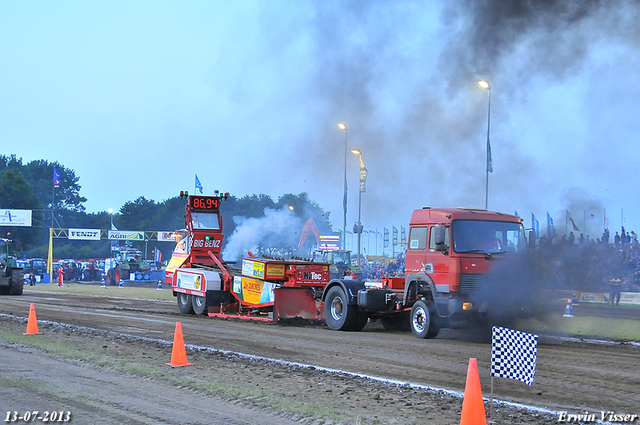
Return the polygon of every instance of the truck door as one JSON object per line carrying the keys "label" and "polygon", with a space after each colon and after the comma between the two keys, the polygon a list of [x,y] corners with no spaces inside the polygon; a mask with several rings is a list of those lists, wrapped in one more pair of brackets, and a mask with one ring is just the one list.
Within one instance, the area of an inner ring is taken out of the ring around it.
{"label": "truck door", "polygon": [[[451,244],[450,237],[450,230],[448,226],[435,225],[429,228],[429,244],[426,256],[425,270],[434,282],[439,292],[449,293],[450,255],[450,248]],[[436,233],[441,232],[440,241],[437,241]],[[444,238],[441,237],[443,232]],[[440,244],[436,243],[444,241]]]}

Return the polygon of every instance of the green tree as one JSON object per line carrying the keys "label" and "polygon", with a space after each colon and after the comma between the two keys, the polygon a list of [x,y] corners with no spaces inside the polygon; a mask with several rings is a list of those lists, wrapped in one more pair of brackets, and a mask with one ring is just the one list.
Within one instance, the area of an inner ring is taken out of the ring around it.
{"label": "green tree", "polygon": [[[38,198],[29,184],[20,172],[16,172],[12,169],[7,169],[2,174],[0,181],[0,208],[7,209],[19,209],[32,210],[32,220],[36,226],[42,225],[42,211],[36,211],[41,209],[41,205]],[[39,230],[37,227],[3,227],[2,229],[5,237],[9,232],[12,238],[20,240],[25,250],[31,245],[37,243]]]}

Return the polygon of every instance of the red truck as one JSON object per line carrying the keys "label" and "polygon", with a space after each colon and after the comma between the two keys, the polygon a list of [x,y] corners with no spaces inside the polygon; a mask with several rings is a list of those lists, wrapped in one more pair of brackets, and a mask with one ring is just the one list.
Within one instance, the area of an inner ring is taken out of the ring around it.
{"label": "red truck", "polygon": [[276,321],[294,317],[324,321],[332,330],[362,330],[370,319],[380,319],[386,329],[412,330],[418,338],[434,338],[443,326],[458,327],[481,320],[489,308],[486,304],[474,301],[473,294],[483,290],[481,285],[492,264],[504,257],[526,249],[524,229],[520,217],[479,209],[439,209],[425,208],[414,211],[410,222],[409,237],[406,253],[404,277],[386,277],[378,284],[352,279],[330,279],[329,264],[296,258],[243,258],[241,268],[232,267],[221,259],[222,219],[219,213],[220,202],[229,196],[225,194],[212,196],[186,196],[185,223],[186,231],[178,242],[172,258],[167,268],[165,282],[171,285],[181,312],[217,316],[230,316]]}
{"label": "red truck", "polygon": [[411,218],[405,260],[405,277],[384,277],[379,288],[360,281],[333,280],[327,286],[323,296],[326,323],[333,330],[359,330],[365,326],[368,318],[381,320],[385,328],[402,330],[411,329],[418,338],[435,338],[443,326],[452,327],[462,327],[484,320],[491,305],[476,302],[474,295],[484,290],[483,283],[493,264],[512,254],[525,250],[527,245],[522,220],[516,216],[478,209],[433,209],[427,207],[414,211]]}

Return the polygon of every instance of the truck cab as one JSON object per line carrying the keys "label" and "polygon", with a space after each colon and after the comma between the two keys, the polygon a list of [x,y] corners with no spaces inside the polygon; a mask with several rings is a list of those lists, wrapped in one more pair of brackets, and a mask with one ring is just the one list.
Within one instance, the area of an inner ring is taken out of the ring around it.
{"label": "truck cab", "polygon": [[433,285],[431,292],[438,311],[442,315],[454,326],[482,312],[487,306],[475,305],[472,300],[474,292],[480,291],[483,280],[493,263],[509,255],[526,249],[526,240],[521,219],[516,216],[483,210],[457,208],[453,209],[438,209],[425,208],[414,211],[411,218],[405,264],[407,280],[420,277]]}

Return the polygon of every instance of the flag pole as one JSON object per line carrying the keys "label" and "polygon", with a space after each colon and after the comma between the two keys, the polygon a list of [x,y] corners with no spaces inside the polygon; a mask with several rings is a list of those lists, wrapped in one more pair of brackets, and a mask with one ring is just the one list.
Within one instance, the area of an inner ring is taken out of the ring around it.
{"label": "flag pole", "polygon": [[493,398],[494,382],[494,378],[492,374],[491,379],[491,387],[490,406],[490,415],[489,422],[492,423],[492,412]]}

